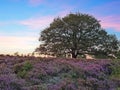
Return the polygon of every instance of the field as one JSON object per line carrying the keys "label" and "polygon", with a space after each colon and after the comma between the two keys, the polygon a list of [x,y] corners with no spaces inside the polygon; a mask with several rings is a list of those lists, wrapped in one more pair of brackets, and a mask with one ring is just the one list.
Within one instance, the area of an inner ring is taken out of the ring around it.
{"label": "field", "polygon": [[10,56],[2,56],[1,54],[0,59],[0,90],[120,90],[120,60],[106,60],[108,59],[102,60],[92,60],[78,59],[74,59],[54,58],[40,58],[30,57]]}

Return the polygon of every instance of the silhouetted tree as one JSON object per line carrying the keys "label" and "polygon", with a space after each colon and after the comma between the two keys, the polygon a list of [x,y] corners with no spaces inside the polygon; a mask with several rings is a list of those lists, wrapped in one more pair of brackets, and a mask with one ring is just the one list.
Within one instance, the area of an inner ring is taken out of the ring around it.
{"label": "silhouetted tree", "polygon": [[76,58],[80,53],[84,53],[95,52],[93,53],[100,51],[106,53],[110,53],[116,50],[117,50],[118,46],[118,42],[117,38],[113,35],[108,35],[106,31],[102,29],[100,24],[98,20],[94,18],[94,17],[87,14],[75,13],[77,14],[70,14],[62,18],[59,17],[55,19],[54,20],[50,25],[50,26],[42,31],[40,35],[39,41],[42,41],[43,45],[42,43],[39,48],[36,49],[36,51],[38,51],[41,53],[54,53],[55,55],[59,55],[69,53],[71,53],[73,58]]}

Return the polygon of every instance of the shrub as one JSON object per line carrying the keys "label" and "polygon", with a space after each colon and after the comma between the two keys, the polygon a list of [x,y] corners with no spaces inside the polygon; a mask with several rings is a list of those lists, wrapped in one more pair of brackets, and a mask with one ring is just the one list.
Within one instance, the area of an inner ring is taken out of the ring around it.
{"label": "shrub", "polygon": [[109,67],[112,69],[111,77],[116,78],[114,77],[119,78],[120,78],[120,62],[118,60],[114,60],[112,63],[112,66]]}
{"label": "shrub", "polygon": [[47,76],[43,74],[39,74],[38,79],[45,81],[43,80],[47,79]]}
{"label": "shrub", "polygon": [[27,60],[24,64],[22,69],[26,71],[28,71],[32,69],[33,68],[32,64],[28,61]]}
{"label": "shrub", "polygon": [[[0,78],[0,90],[22,90],[21,86],[22,85],[17,82],[18,79],[13,75],[1,75]],[[22,81],[20,80],[19,80],[20,82]],[[23,83],[22,82],[22,84],[23,84]]]}
{"label": "shrub", "polygon": [[15,64],[14,67],[14,71],[16,74],[21,71],[22,71],[22,64]]}
{"label": "shrub", "polygon": [[26,76],[27,72],[28,71],[23,70],[21,72],[20,70],[17,74],[18,77],[24,78]]}
{"label": "shrub", "polygon": [[19,64],[15,65],[15,66],[14,70],[18,77],[24,78],[27,74],[29,70],[30,71],[33,67],[32,64],[30,62],[26,61],[23,65],[21,64]]}

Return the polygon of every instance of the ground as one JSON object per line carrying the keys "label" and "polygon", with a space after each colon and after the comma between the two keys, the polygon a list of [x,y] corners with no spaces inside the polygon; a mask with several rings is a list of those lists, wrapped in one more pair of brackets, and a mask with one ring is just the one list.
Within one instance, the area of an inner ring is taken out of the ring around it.
{"label": "ground", "polygon": [[74,59],[56,58],[40,58],[30,57],[10,56],[2,56],[1,54],[0,59],[0,90],[119,90],[120,84],[120,60],[109,60],[105,59],[99,60]]}

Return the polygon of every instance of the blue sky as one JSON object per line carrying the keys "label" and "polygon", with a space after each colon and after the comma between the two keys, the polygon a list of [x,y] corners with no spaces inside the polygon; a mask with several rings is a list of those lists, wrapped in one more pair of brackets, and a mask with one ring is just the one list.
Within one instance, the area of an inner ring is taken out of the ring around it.
{"label": "blue sky", "polygon": [[119,9],[120,5],[120,1],[118,0],[1,0],[0,7],[0,54],[12,54],[16,52],[23,53],[25,54],[30,53],[34,51],[36,47],[38,47],[40,43],[38,40],[41,29],[42,30],[46,27],[52,22],[54,18],[59,16],[62,17],[63,17],[71,12],[75,13],[76,12],[87,13],[97,18],[95,19],[101,20],[101,22],[100,22],[102,26],[108,33],[113,34],[115,34],[120,40],[120,11]]}

